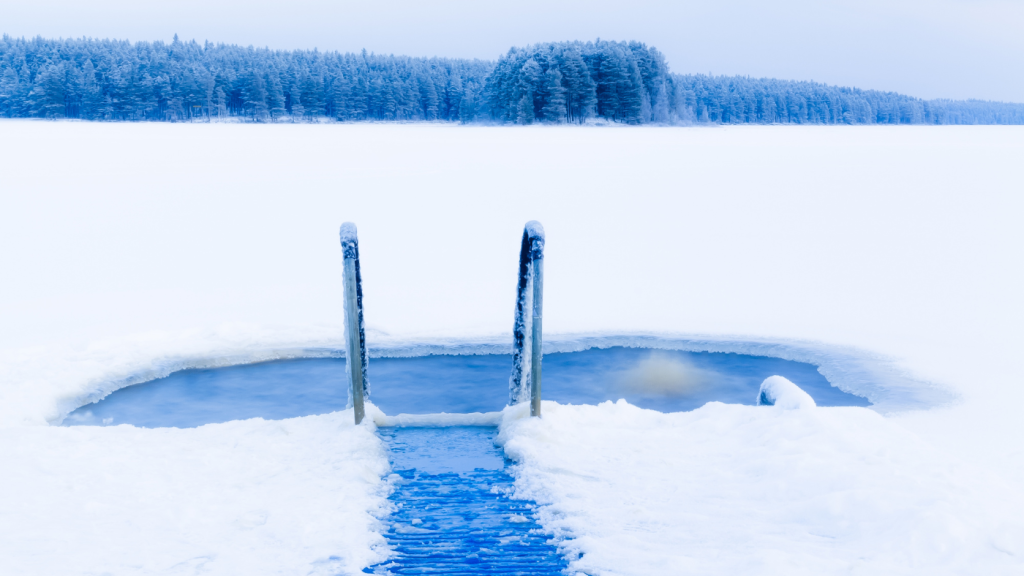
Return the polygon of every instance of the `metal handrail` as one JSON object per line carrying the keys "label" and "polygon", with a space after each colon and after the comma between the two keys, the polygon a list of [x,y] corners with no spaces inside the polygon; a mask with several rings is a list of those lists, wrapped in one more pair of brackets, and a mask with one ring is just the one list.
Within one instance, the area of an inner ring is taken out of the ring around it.
{"label": "metal handrail", "polygon": [[365,339],[357,231],[355,224],[347,222],[340,227],[340,239],[344,258],[343,277],[343,285],[346,343],[346,361],[349,378],[349,399],[348,406],[354,407],[355,423],[360,424],[365,415],[364,400],[369,398],[369,384],[366,374],[367,359]]}
{"label": "metal handrail", "polygon": [[[542,225],[536,221],[529,221],[525,227],[521,246],[513,348],[513,367],[510,382],[509,406],[530,400],[532,417],[541,415],[542,314],[543,302],[543,254],[545,235]],[[529,335],[530,347],[525,346]],[[527,309],[532,309],[532,314],[527,314]]]}

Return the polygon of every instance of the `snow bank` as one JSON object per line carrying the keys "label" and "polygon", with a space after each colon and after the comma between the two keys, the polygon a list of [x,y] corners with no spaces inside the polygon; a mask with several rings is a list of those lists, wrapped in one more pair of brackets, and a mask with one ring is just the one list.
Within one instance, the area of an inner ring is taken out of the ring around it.
{"label": "snow bank", "polygon": [[756,405],[776,406],[780,408],[791,409],[805,409],[817,407],[814,400],[802,389],[784,377],[775,375],[768,378],[761,384],[758,394]]}
{"label": "snow bank", "polygon": [[0,426],[59,424],[68,413],[78,407],[98,400],[123,387],[163,377],[175,371],[190,368],[208,368],[300,357],[337,357],[340,353],[336,348],[341,343],[340,328],[317,326],[266,328],[248,324],[234,324],[205,329],[148,332],[98,340],[82,345],[56,343],[52,345],[0,350]]}
{"label": "snow bank", "polygon": [[400,414],[393,416],[388,416],[376,408],[371,416],[377,426],[384,427],[441,427],[464,426],[496,426],[500,423],[502,416],[501,412],[457,414],[440,413],[436,414]]}
{"label": "snow bank", "polygon": [[382,479],[389,470],[386,451],[372,424],[355,427],[351,411],[279,421],[249,420],[184,429],[142,429],[125,425],[113,427],[21,427],[0,429],[0,494],[0,567],[5,574],[36,575],[141,574],[321,574],[325,576],[359,573],[362,567],[384,559],[387,549],[378,519],[388,512],[389,485]]}
{"label": "snow bank", "polygon": [[825,408],[794,410],[712,403],[692,412],[666,414],[640,409],[621,401],[593,406],[568,406],[544,401],[543,419],[531,418],[521,405],[505,410],[499,436],[507,456],[515,460],[516,496],[538,501],[542,526],[563,540],[560,547],[575,559],[570,568],[590,574],[647,576],[689,574],[1019,574],[1024,568],[1024,522],[1016,512],[1022,504],[1020,490],[968,468],[874,411],[862,408]]}

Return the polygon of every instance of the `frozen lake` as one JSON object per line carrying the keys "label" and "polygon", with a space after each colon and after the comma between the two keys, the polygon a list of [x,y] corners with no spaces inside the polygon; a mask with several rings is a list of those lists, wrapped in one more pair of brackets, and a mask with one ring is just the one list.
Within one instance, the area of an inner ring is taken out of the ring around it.
{"label": "frozen lake", "polygon": [[[818,365],[831,382],[872,396],[872,408],[829,407],[797,373],[788,375],[824,407],[809,411],[710,403],[691,411],[663,413],[626,405],[550,405],[543,418],[502,423],[503,455],[515,459],[515,493],[536,502],[542,528],[572,532],[578,570],[648,576],[690,573],[833,574],[859,570],[887,574],[1020,574],[1024,555],[1024,451],[1010,439],[1024,436],[1022,338],[1022,210],[1024,127],[745,126],[613,129],[466,127],[443,125],[194,125],[5,121],[0,166],[6,194],[0,222],[4,282],[0,288],[0,490],[0,571],[23,574],[356,573],[385,559],[378,516],[388,507],[389,452],[381,436],[342,412],[282,420],[234,420],[202,427],[54,426],[70,411],[137,377],[181,379],[183,392],[213,376],[318,365],[332,373],[331,361],[278,362],[218,370],[180,371],[184,368],[279,360],[342,347],[339,223],[358,223],[370,349],[437,345],[438,349],[510,341],[517,248],[525,221],[539,219],[547,230],[544,332],[568,338],[639,334],[724,343],[744,341],[788,347],[785,356]],[[385,360],[370,359],[373,398],[387,411],[389,376]],[[495,357],[493,389],[479,398],[503,405],[509,367]],[[244,401],[233,414],[217,408],[203,418],[285,417]],[[687,397],[645,399],[639,390],[603,388],[600,397],[682,404]],[[552,353],[545,364],[545,399],[559,399],[557,371]],[[323,384],[339,406],[345,399],[340,374]],[[156,381],[113,393],[109,402],[158,387]],[[168,402],[200,407],[171,383]],[[299,376],[274,385],[294,399]],[[411,377],[420,358],[392,362]],[[428,391],[444,398],[430,373]],[[312,394],[317,412],[330,404]],[[653,362],[647,372],[674,372]]]}

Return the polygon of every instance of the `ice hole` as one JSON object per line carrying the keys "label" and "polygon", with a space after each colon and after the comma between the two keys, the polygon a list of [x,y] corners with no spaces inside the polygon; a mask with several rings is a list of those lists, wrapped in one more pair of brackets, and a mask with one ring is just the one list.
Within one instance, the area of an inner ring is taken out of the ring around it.
{"label": "ice hole", "polygon": [[[546,354],[543,361],[543,399],[562,403],[593,404],[622,398],[639,407],[668,412],[693,410],[711,401],[754,405],[761,384],[768,376],[782,375],[808,393],[819,406],[869,406],[868,400],[833,388],[814,365],[775,358],[727,353],[706,353],[619,347]],[[189,427],[249,418],[280,419],[326,413],[344,408],[347,401],[345,359],[330,358],[277,361],[220,368],[182,370],[163,378],[123,388],[95,403],[82,406],[65,417],[63,425],[105,425],[130,424],[142,427]],[[488,355],[434,355],[406,358],[370,358],[368,370],[372,402],[388,414],[415,414],[489,412],[500,411],[507,402],[511,355],[492,354]]]}

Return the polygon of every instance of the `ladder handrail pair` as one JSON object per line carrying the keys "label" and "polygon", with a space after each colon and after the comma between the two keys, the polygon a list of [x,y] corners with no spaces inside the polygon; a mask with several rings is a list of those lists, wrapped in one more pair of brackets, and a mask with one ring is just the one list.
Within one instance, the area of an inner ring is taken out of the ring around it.
{"label": "ladder handrail pair", "polygon": [[[535,220],[526,224],[521,245],[513,344],[513,367],[509,385],[509,406],[530,400],[532,416],[541,416],[542,317],[543,299],[543,255],[545,235],[542,225]],[[356,225],[348,221],[341,226],[340,237],[344,260],[343,273],[343,286],[346,340],[346,360],[349,383],[350,405],[354,408],[355,422],[359,425],[365,416],[364,402],[369,396],[369,384],[366,374],[367,360],[357,233]]]}

